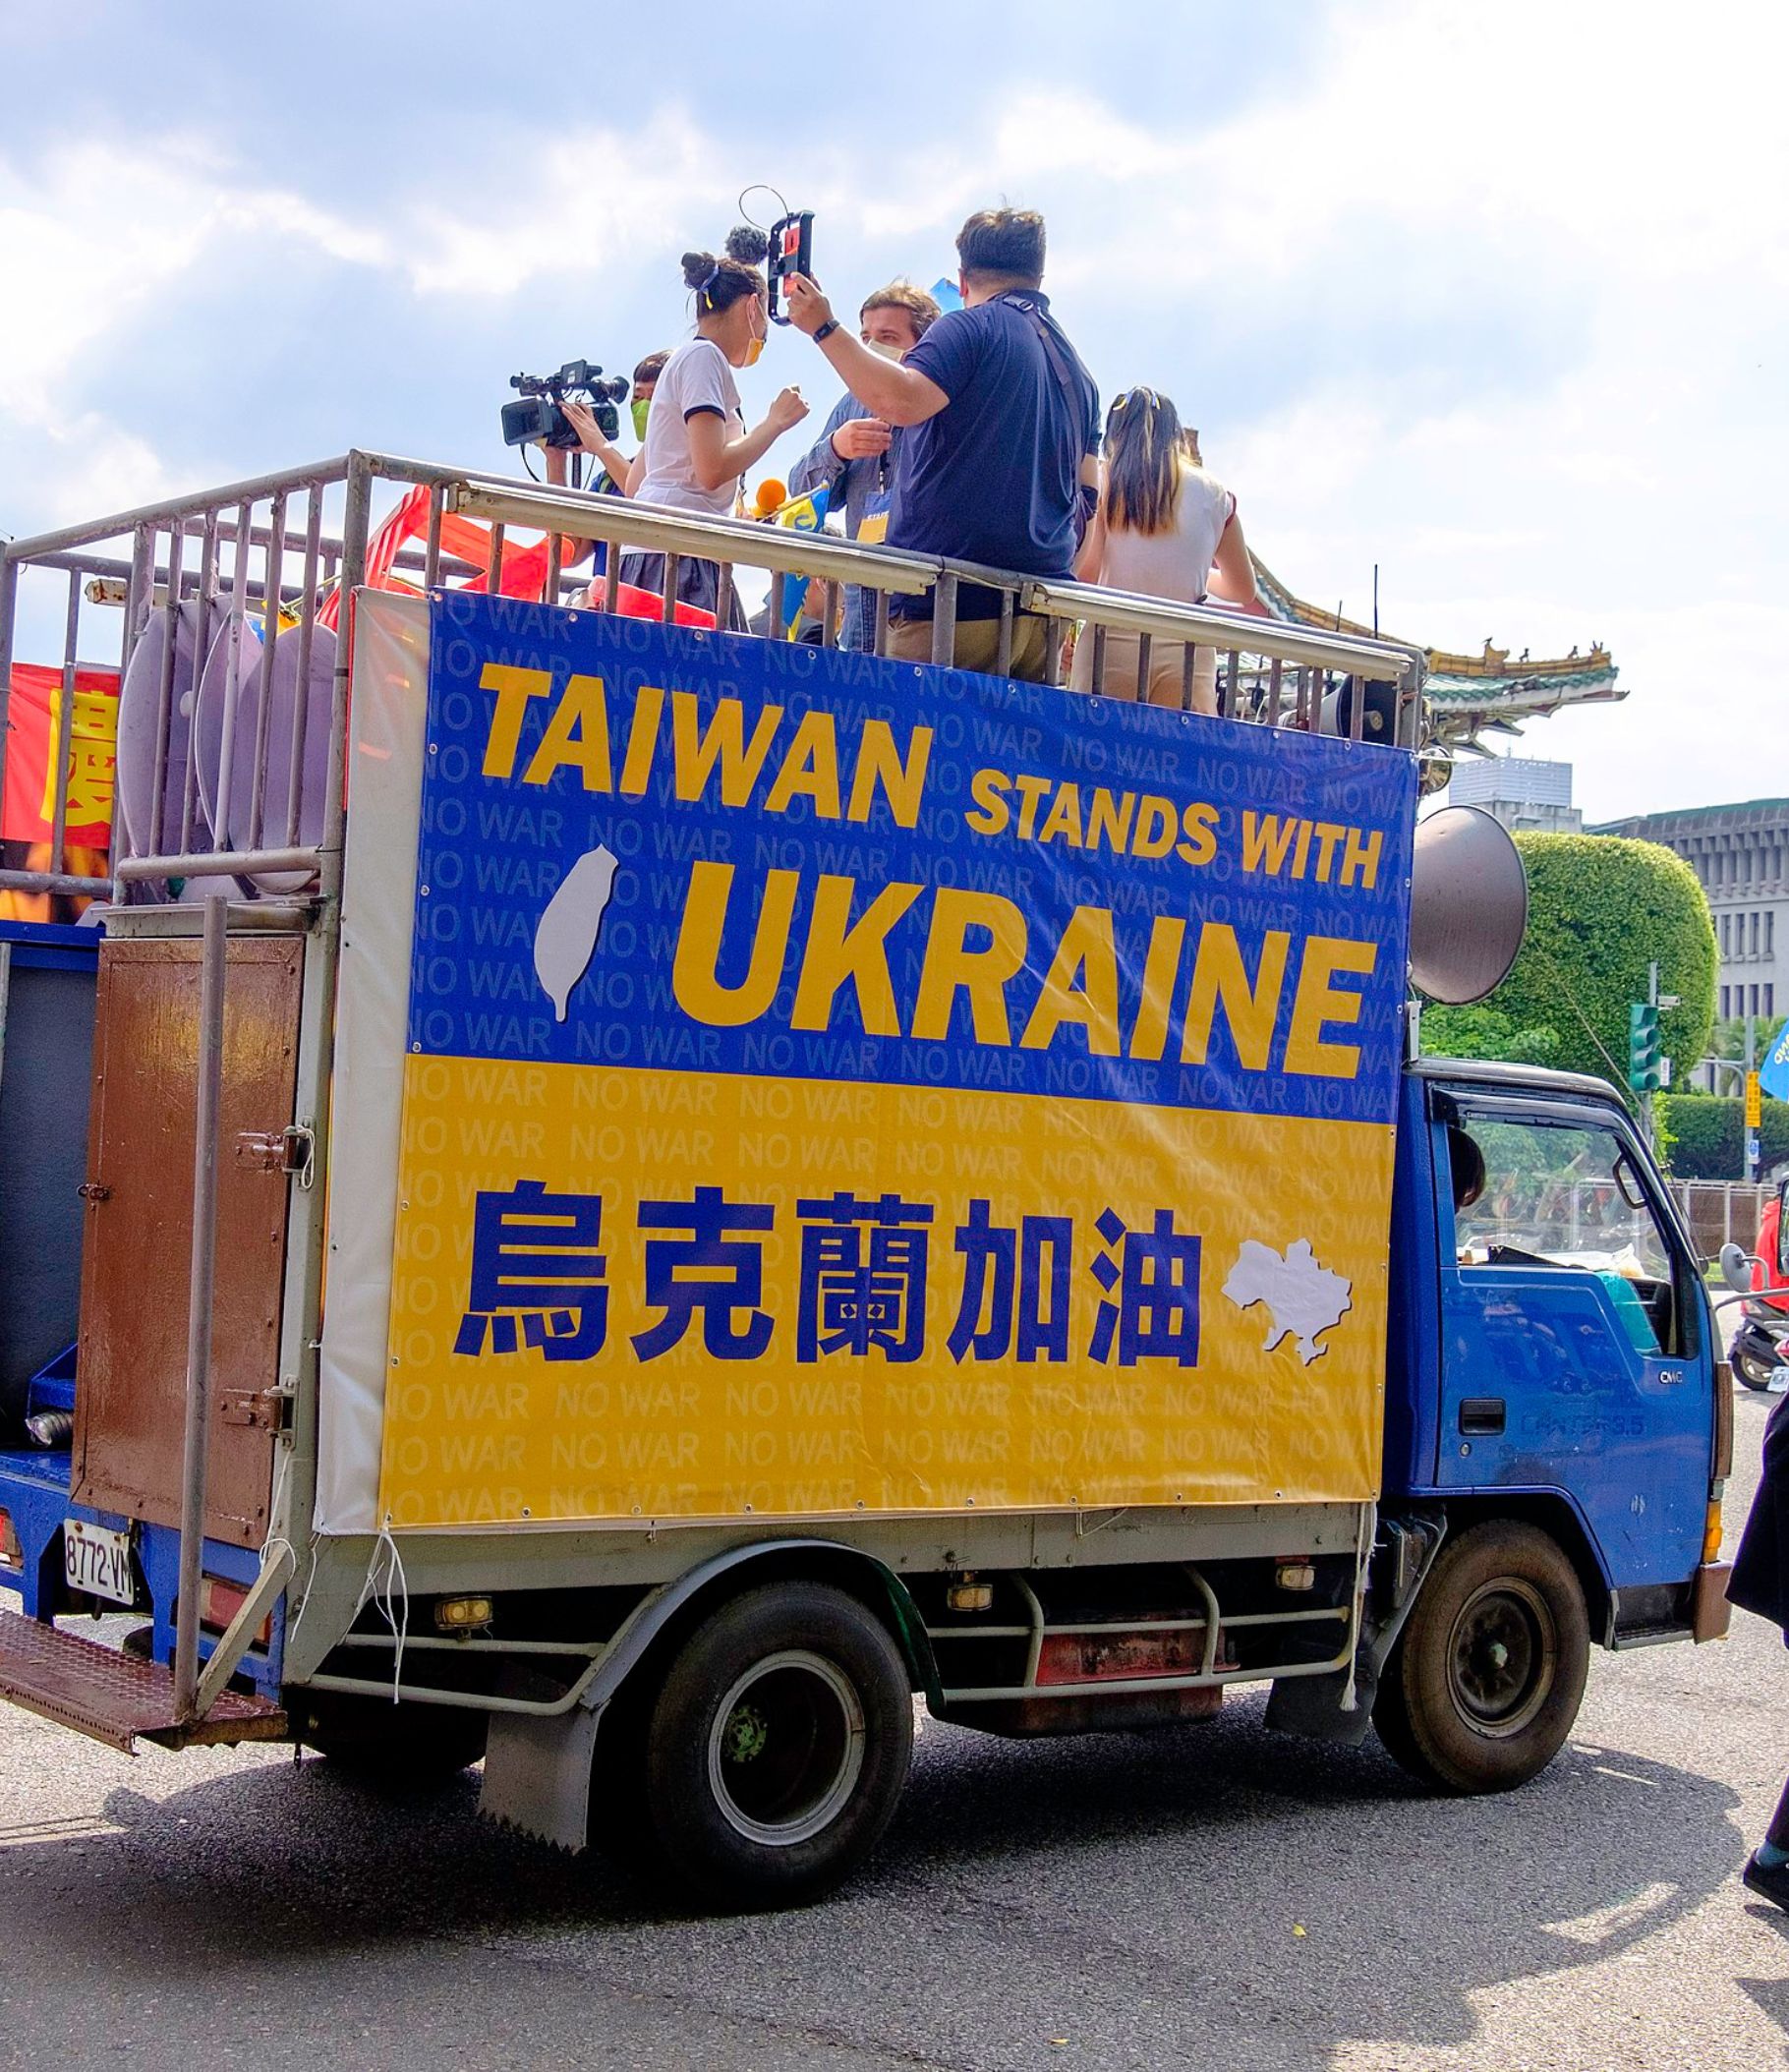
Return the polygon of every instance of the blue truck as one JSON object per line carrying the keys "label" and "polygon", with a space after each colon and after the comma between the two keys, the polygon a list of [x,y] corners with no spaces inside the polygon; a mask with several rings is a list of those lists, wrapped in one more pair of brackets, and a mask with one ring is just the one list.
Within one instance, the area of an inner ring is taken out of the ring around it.
{"label": "blue truck", "polygon": [[[630,619],[560,583],[558,532],[813,578],[952,603],[956,570],[908,556],[357,454],[345,462],[7,547],[9,583],[132,541],[122,678],[178,799],[183,680],[220,620],[253,822],[202,831],[139,805],[100,929],[6,928],[14,1031],[0,1067],[0,1185],[7,1238],[0,1491],[0,1695],[114,1746],[295,1740],[347,1768],[447,1777],[482,1760],[484,1809],[556,1845],[612,1844],[709,1904],[786,1904],[844,1878],[885,1828],[907,1773],[916,1692],[947,1721],[1020,1736],[1181,1725],[1213,1715],[1231,1684],[1269,1685],[1269,1728],[1386,1749],[1430,1787],[1498,1792],[1535,1776],[1573,1728],[1591,1651],[1725,1633],[1720,1519],[1732,1402],[1696,1248],[1622,1100],[1600,1080],[1417,1056],[1406,966],[1422,891],[1420,658],[1298,626],[1235,622],[1212,610],[1010,578],[1010,608],[1146,636],[1221,647],[1224,719]],[[475,597],[433,545],[414,556],[425,597],[363,588],[375,489],[395,480],[444,512],[555,543],[544,599]],[[324,619],[316,562],[282,580],[287,499],[341,490],[347,612]],[[327,776],[307,823],[288,701],[314,679]],[[222,579],[217,518],[265,495],[276,505]],[[292,617],[245,663],[242,614],[276,590]],[[212,556],[184,588],[177,544],[198,526]]]}

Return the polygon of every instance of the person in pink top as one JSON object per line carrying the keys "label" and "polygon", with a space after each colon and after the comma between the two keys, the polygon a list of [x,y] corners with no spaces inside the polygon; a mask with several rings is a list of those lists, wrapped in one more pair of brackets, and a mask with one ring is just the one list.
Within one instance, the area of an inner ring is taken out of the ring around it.
{"label": "person in pink top", "polygon": [[[1185,432],[1172,400],[1147,387],[1133,387],[1117,396],[1108,415],[1100,467],[1097,505],[1076,561],[1077,578],[1105,587],[1189,604],[1216,599],[1263,616],[1234,495],[1200,465],[1195,433]],[[1107,696],[1136,698],[1140,644],[1137,635],[1114,631],[1106,637],[1100,688]],[[1183,701],[1185,643],[1157,639],[1150,644],[1149,702],[1179,708]],[[1214,650],[1196,648],[1192,710],[1216,713]],[[1094,642],[1090,626],[1078,638],[1069,675],[1071,688],[1092,690]]]}

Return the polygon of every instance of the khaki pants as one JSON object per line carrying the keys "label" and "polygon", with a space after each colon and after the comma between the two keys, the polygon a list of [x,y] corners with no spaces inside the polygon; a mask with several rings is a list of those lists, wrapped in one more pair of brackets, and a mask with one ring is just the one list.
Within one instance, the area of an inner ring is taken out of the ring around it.
{"label": "khaki pants", "polygon": [[[1124,702],[1137,699],[1140,644],[1137,634],[1117,630],[1109,632],[1105,640],[1101,688],[1105,695]],[[1183,706],[1184,642],[1158,639],[1151,642],[1148,700],[1152,704],[1178,710]],[[1195,646],[1192,693],[1189,711],[1207,715],[1216,715],[1216,650]],[[1070,688],[1085,691],[1093,688],[1092,669],[1094,635],[1092,624],[1082,625],[1077,637],[1068,679]]]}
{"label": "khaki pants", "polygon": [[[953,662],[955,667],[982,673],[995,673],[1000,638],[1000,620],[959,620],[955,628]],[[1046,621],[1041,615],[1014,613],[1010,677],[1036,682],[1045,680]],[[932,657],[933,621],[902,619],[890,623],[888,653],[891,658],[911,662],[929,662]]]}

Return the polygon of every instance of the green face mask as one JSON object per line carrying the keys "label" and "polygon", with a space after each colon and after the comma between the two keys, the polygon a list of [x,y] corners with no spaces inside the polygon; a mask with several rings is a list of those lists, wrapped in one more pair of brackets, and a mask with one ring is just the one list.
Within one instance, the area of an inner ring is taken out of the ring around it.
{"label": "green face mask", "polygon": [[639,438],[644,439],[651,403],[651,397],[634,398],[631,404],[632,419],[636,434]]}

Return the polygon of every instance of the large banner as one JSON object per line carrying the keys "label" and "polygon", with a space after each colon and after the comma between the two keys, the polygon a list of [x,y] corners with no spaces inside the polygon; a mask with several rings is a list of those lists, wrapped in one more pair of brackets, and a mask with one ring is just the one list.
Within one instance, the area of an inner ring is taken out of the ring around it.
{"label": "large banner", "polygon": [[[10,672],[9,734],[4,793],[0,798],[0,840],[35,844],[51,839],[55,807],[54,746],[59,727],[64,675],[59,668],[16,662]],[[105,850],[109,845],[114,794],[119,678],[117,670],[81,666],[76,673],[66,789],[65,839],[71,845]]]}
{"label": "large banner", "polygon": [[394,1525],[1359,1498],[1378,1487],[1393,1122],[1400,1065],[1414,773],[1404,754],[953,672],[444,593],[434,598],[380,1503]]}
{"label": "large banner", "polygon": [[[56,783],[54,747],[59,731],[64,672],[58,667],[15,662],[11,669],[3,789],[0,793],[0,869],[46,871],[52,861]],[[83,666],[76,671],[66,782],[64,868],[73,875],[105,879],[113,814],[119,676],[117,670]],[[0,919],[74,922],[87,902],[85,898],[0,892]]]}

